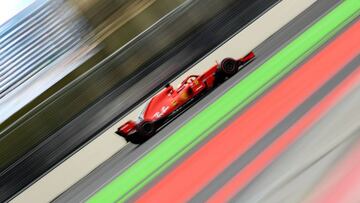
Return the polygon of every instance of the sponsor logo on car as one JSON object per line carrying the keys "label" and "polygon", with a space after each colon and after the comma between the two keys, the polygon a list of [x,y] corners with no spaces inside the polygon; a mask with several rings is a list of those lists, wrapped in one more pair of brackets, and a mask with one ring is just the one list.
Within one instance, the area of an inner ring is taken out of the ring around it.
{"label": "sponsor logo on car", "polygon": [[156,118],[161,118],[166,112],[169,108],[169,106],[163,106],[160,111],[161,112],[156,112],[153,117]]}

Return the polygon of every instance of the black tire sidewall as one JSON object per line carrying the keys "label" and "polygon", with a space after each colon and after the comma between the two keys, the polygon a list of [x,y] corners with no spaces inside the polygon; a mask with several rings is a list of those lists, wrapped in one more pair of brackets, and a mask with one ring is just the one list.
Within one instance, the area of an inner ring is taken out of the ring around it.
{"label": "black tire sidewall", "polygon": [[141,123],[137,126],[137,130],[140,136],[143,137],[151,137],[155,132],[155,125],[151,122],[149,122],[145,121]]}

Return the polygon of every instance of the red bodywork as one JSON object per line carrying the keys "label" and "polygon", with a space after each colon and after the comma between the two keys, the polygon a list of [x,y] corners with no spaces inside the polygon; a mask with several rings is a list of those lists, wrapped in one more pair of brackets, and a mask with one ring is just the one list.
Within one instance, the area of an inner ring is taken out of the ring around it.
{"label": "red bodywork", "polygon": [[186,78],[180,85],[177,89],[174,89],[173,86],[169,85],[159,93],[151,99],[145,110],[143,114],[143,120],[148,121],[155,121],[170,115],[173,112],[206,89],[212,88],[214,84],[215,80],[215,75],[217,68],[214,66],[202,75],[192,75]]}
{"label": "red bodywork", "polygon": [[[153,126],[148,126],[148,130],[155,132],[157,128],[161,126],[169,117],[173,116],[177,111],[191,100],[195,98],[199,95],[208,90],[212,89],[220,81],[218,76],[219,68],[219,63],[210,68],[204,73],[201,75],[191,75],[182,81],[178,88],[175,89],[172,85],[168,85],[160,92],[152,98],[143,111],[136,122],[131,120],[119,127],[116,133],[124,137],[128,141],[133,141],[131,138],[135,136],[141,136],[143,135],[138,135],[139,131],[138,127],[145,123],[149,123]],[[252,60],[255,56],[253,52],[251,52],[244,57],[235,61],[241,65],[242,65]]]}

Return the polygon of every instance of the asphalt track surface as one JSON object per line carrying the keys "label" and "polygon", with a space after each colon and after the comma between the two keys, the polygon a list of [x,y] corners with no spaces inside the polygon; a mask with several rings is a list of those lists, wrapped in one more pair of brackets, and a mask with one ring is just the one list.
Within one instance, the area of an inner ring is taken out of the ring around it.
{"label": "asphalt track surface", "polygon": [[[226,85],[220,87],[214,92],[196,105],[188,112],[187,112],[177,120],[172,123],[162,131],[153,139],[136,149],[132,154],[127,157],[122,157],[120,152],[109,161],[100,167],[99,170],[94,173],[81,183],[68,192],[64,194],[57,199],[58,201],[83,200],[83,198],[87,198],[90,194],[110,178],[114,177],[125,168],[145,152],[149,150],[149,146],[153,145],[162,140],[167,135],[172,132],[179,126],[186,121],[193,115],[202,110],[203,106],[213,101],[220,95],[227,91],[228,88],[236,83],[240,80],[250,71],[283,46],[298,33],[304,29],[308,24],[312,22],[329,8],[333,6],[338,1],[320,2],[320,5],[315,6],[297,19],[297,21],[291,23],[256,49],[255,50],[258,56],[257,60],[246,68],[247,71],[241,73],[227,82]],[[135,153],[140,153],[134,157]],[[84,186],[86,188],[79,189]],[[157,139],[161,140],[156,141]]]}
{"label": "asphalt track surface", "polygon": [[[316,124],[306,130],[299,140],[295,143],[284,153],[252,181],[249,185],[236,195],[235,199],[238,201],[253,202],[260,202],[266,200],[269,202],[278,202],[285,197],[291,202],[297,202],[304,201],[310,192],[313,191],[319,180],[324,178],[324,175],[343,153],[347,151],[350,147],[359,137],[360,128],[359,119],[359,96],[360,86],[358,85],[350,93],[333,108],[319,119]],[[250,195],[256,192],[257,196]],[[359,73],[359,69],[357,69],[357,76]]]}
{"label": "asphalt track surface", "polygon": [[321,202],[341,202],[354,203],[359,202],[360,198],[359,188],[360,186],[360,178],[359,169],[360,163],[353,160],[360,160],[360,141],[359,143],[360,134],[359,132],[355,132],[356,139],[353,142],[343,158],[337,161],[332,169],[327,171],[320,182],[315,190],[304,202],[310,203]]}

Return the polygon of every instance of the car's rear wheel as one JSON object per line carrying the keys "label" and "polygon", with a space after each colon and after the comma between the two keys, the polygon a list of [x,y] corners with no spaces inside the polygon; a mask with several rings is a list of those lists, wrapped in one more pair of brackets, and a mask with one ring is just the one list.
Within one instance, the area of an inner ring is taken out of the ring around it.
{"label": "car's rear wheel", "polygon": [[143,123],[138,124],[136,128],[139,138],[138,140],[142,142],[144,142],[154,135],[156,131],[156,129],[154,123],[145,121],[141,122]]}
{"label": "car's rear wheel", "polygon": [[229,77],[233,76],[234,75],[238,72],[238,62],[234,59],[230,58],[226,58],[222,60],[219,67],[219,70],[224,76]]}

